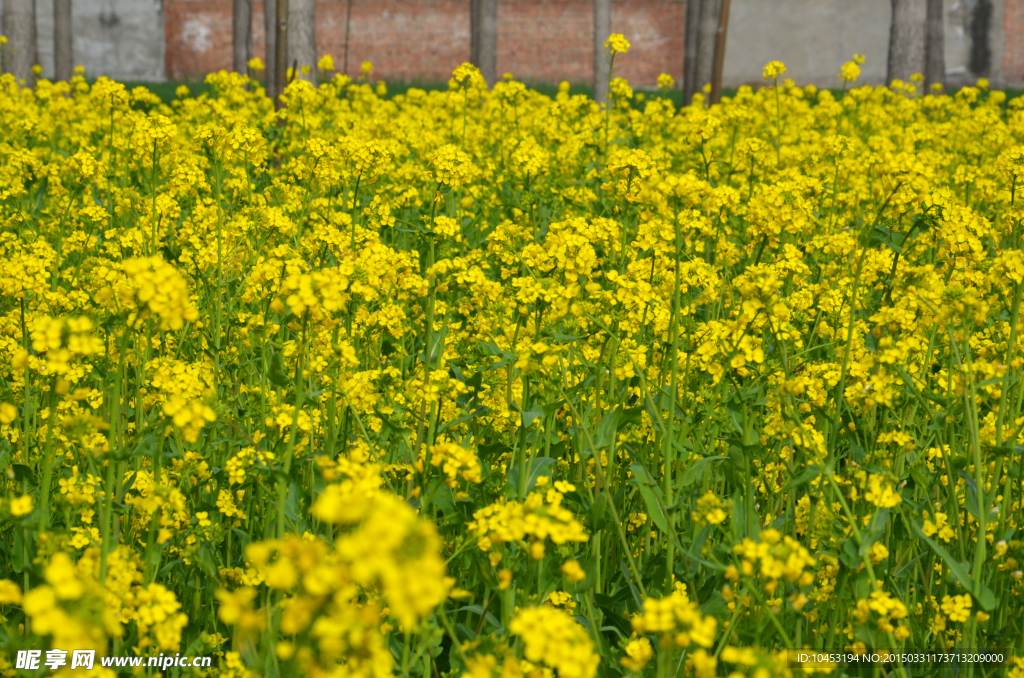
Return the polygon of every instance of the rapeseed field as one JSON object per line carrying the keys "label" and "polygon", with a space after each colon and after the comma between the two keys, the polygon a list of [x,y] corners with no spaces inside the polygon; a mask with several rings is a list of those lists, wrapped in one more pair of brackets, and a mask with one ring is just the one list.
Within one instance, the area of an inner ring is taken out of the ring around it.
{"label": "rapeseed field", "polygon": [[[0,579],[0,675],[44,675],[16,666],[17,651],[93,649],[102,655],[211,655],[213,667],[163,669],[165,676],[752,677],[855,673],[848,665],[795,667],[787,650],[902,649],[908,652],[1001,649],[1003,663],[959,666],[955,675],[1024,677],[1024,590],[1020,526],[1024,491],[1024,251],[1024,103],[980,83],[954,92],[924,91],[920,81],[858,87],[859,59],[841,66],[842,94],[795,84],[778,61],[765,66],[765,86],[682,108],[614,78],[607,107],[564,86],[551,99],[507,77],[490,90],[472,65],[457,68],[447,90],[387,96],[386,84],[335,74],[325,58],[319,86],[294,79],[278,112],[257,81],[225,71],[208,77],[212,92],[193,98],[184,87],[171,104],[103,78],[22,87],[9,75],[0,77]],[[918,676],[921,670],[899,659],[885,675]],[[630,46],[613,35],[612,59]],[[88,674],[59,664],[56,675]]]}

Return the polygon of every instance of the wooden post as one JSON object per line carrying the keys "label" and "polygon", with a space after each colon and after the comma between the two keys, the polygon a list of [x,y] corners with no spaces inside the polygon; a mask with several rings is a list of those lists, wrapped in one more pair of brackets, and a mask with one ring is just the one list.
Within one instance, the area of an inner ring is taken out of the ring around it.
{"label": "wooden post", "polygon": [[727,36],[728,23],[730,8],[730,0],[721,0],[721,5],[715,43],[714,61],[712,75],[712,89],[710,99],[710,104],[720,103]]}
{"label": "wooden post", "polygon": [[685,29],[684,56],[683,105],[689,105],[692,101],[693,96],[699,89],[697,70],[699,50],[701,5],[703,0],[687,0],[686,6]]}
{"label": "wooden post", "polygon": [[347,3],[345,29],[345,42],[342,73],[348,74],[349,49],[350,41],[351,11],[352,11],[352,0],[348,0]]}
{"label": "wooden post", "polygon": [[594,80],[593,85],[594,99],[599,103],[608,103],[608,88],[610,76],[610,55],[603,45],[611,33],[611,0],[594,0],[594,41],[593,45],[594,57]]}
{"label": "wooden post", "polygon": [[265,87],[267,96],[275,100],[277,96],[276,62],[277,60],[276,45],[277,29],[276,0],[264,0],[265,52]]}
{"label": "wooden post", "polygon": [[925,57],[925,84],[926,90],[935,84],[945,85],[946,80],[944,50],[944,31],[943,0],[928,0],[926,14]]}
{"label": "wooden post", "polygon": [[54,0],[54,37],[55,81],[70,81],[73,71],[73,47],[72,14],[71,0]]}
{"label": "wooden post", "polygon": [[702,92],[704,87],[712,82],[713,76],[716,38],[718,31],[722,0],[702,0],[701,4],[699,30],[695,91]]}
{"label": "wooden post", "polygon": [[471,0],[470,7],[471,40],[470,49],[470,63],[478,67],[489,86],[493,86],[497,79],[497,0]]}
{"label": "wooden post", "polygon": [[235,73],[248,74],[248,63],[252,55],[252,0],[233,0],[232,24],[233,40],[232,44],[233,54],[233,66]]}
{"label": "wooden post", "polygon": [[478,65],[485,80],[489,86],[493,86],[497,79],[497,0],[481,0],[480,4],[479,27],[480,31],[479,42],[479,55],[480,61]]}
{"label": "wooden post", "polygon": [[925,69],[925,27],[927,16],[927,0],[892,0],[892,15],[887,70],[887,85],[896,79],[908,82],[914,73],[923,73]]}
{"label": "wooden post", "polygon": [[283,107],[280,96],[287,83],[288,55],[288,28],[289,0],[276,0],[276,31],[275,78],[276,82],[275,95],[276,107],[279,109]]}
{"label": "wooden post", "polygon": [[470,50],[469,63],[476,65],[479,69],[480,61],[480,26],[481,4],[482,0],[470,0]]}
{"label": "wooden post", "polygon": [[[316,39],[316,21],[315,0],[290,0],[289,31],[289,62],[298,63],[294,74],[294,79],[303,79],[316,84],[318,80],[316,67],[318,62]],[[307,74],[303,74],[304,67],[309,67]]]}

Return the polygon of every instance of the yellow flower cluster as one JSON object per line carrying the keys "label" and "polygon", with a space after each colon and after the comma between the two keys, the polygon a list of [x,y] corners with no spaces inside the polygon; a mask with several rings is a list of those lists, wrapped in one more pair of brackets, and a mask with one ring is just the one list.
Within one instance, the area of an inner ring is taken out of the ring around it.
{"label": "yellow flower cluster", "polygon": [[552,607],[543,606],[526,608],[519,611],[512,620],[509,629],[513,634],[520,636],[524,646],[524,653],[527,660],[536,664],[542,664],[557,672],[560,677],[571,678],[594,678],[601,660],[594,650],[594,644],[586,630],[567,613]]}
{"label": "yellow flower cluster", "polygon": [[174,650],[180,647],[182,631],[188,623],[188,618],[185,614],[178,612],[181,606],[174,593],[160,584],[151,584],[146,587],[139,587],[127,597],[126,604],[138,626],[140,634],[150,634],[157,649],[164,650]]}
{"label": "yellow flower cluster", "polygon": [[972,605],[971,595],[967,594],[950,596],[948,595],[943,596],[941,607],[943,613],[947,615],[952,622],[964,622],[969,618]]}
{"label": "yellow flower cluster", "polygon": [[457,190],[474,179],[478,172],[470,156],[453,144],[445,144],[430,158],[430,163],[434,168],[433,177],[436,182],[453,190]]}
{"label": "yellow flower cluster", "polygon": [[3,586],[3,604],[19,603],[30,620],[34,634],[51,637],[52,648],[94,649],[98,652],[106,651],[109,637],[119,637],[123,634],[122,624],[132,618],[119,619],[113,606],[103,606],[101,590],[97,585],[94,572],[89,569],[95,562],[86,557],[76,565],[66,553],[58,552],[51,557],[44,570],[44,582],[22,594],[16,585],[8,581]]}
{"label": "yellow flower cluster", "polygon": [[258,450],[252,447],[248,447],[240,450],[225,463],[225,470],[229,476],[232,485],[241,484],[246,481],[247,472],[254,467],[264,467],[276,456],[271,452]]}
{"label": "yellow flower cluster", "polygon": [[[355,676],[364,670],[390,670],[391,662],[375,623],[382,611],[373,604],[360,601],[359,590],[374,591],[387,602],[389,613],[405,628],[410,630],[448,595],[444,562],[439,553],[440,541],[432,525],[420,520],[405,503],[389,495],[380,495],[361,523],[331,545],[312,535],[287,535],[284,540],[251,543],[244,553],[257,581],[286,595],[280,629],[289,636],[308,631],[316,640],[322,654],[319,658],[305,651],[298,661],[309,669],[318,659],[328,664],[343,660]],[[256,628],[262,621],[248,612],[256,592],[245,587],[232,593],[220,592],[220,617],[226,623]],[[286,647],[282,658],[292,658]]]}
{"label": "yellow flower cluster", "polygon": [[429,449],[430,462],[432,466],[439,468],[443,471],[446,483],[451,487],[455,487],[460,479],[468,483],[478,483],[482,481],[479,461],[474,453],[454,443],[438,443]]}
{"label": "yellow flower cluster", "polygon": [[924,511],[924,521],[922,527],[922,532],[927,536],[938,536],[942,541],[947,542],[951,541],[956,535],[956,533],[948,521],[948,516],[944,513],[936,511],[933,523],[933,518],[928,511]]}
{"label": "yellow flower cluster", "polygon": [[784,579],[791,583],[798,583],[803,587],[813,582],[813,574],[807,569],[814,566],[816,562],[806,547],[788,535],[784,536],[777,530],[769,529],[761,532],[759,540],[747,538],[733,547],[733,551],[742,558],[741,567],[743,575],[750,576],[756,573],[770,580]]}
{"label": "yellow flower cluster", "polygon": [[634,673],[640,672],[653,657],[654,651],[650,642],[646,637],[631,639],[627,644],[624,650],[626,655],[620,661],[623,666],[628,670]]}
{"label": "yellow flower cluster", "polygon": [[72,383],[80,381],[85,373],[85,367],[79,363],[75,363],[77,359],[99,353],[104,350],[104,342],[95,333],[95,328],[88,317],[55,318],[42,315],[31,324],[31,344],[34,356],[25,351],[18,351],[14,357],[14,367],[21,368],[28,365],[35,371],[45,374],[55,374]]}
{"label": "yellow flower cluster", "polygon": [[128,324],[137,329],[154,314],[161,330],[180,330],[186,322],[191,322],[200,318],[197,309],[192,305],[188,285],[176,267],[166,262],[159,256],[148,257],[128,259],[121,263],[118,270],[99,267],[96,272],[97,278],[111,285],[100,290],[98,297],[101,301],[109,300],[116,305],[117,310],[126,310],[129,314]]}
{"label": "yellow flower cluster", "polygon": [[874,474],[864,474],[862,471],[859,475],[863,478],[866,476],[867,485],[864,497],[867,501],[876,506],[882,508],[891,508],[899,505],[902,501],[902,497],[892,489],[880,475]]}
{"label": "yellow flower cluster", "polygon": [[[314,646],[297,647],[289,641],[278,642],[274,649],[278,658],[285,661],[294,660],[302,674],[318,673],[333,667],[343,669],[346,675],[365,676],[390,675],[393,659],[385,644],[379,626],[381,610],[375,602],[362,600],[344,560],[322,540],[289,535],[284,540],[255,543],[246,548],[246,555],[255,572],[254,583],[263,582],[285,595],[281,605],[280,628],[283,635],[308,634]],[[267,613],[253,611],[252,604],[257,601],[255,588],[243,587],[231,592],[220,590],[216,596],[220,602],[218,613],[221,620],[245,633],[262,630]]]}
{"label": "yellow flower cluster", "polygon": [[[786,676],[783,650],[845,643],[927,648],[988,647],[1024,635],[1020,471],[1024,446],[1024,186],[1024,101],[981,83],[949,92],[912,80],[887,87],[859,86],[863,58],[839,65],[835,90],[796,84],[779,61],[764,66],[765,84],[680,106],[667,76],[654,93],[610,76],[611,106],[562,85],[550,97],[506,76],[490,88],[474,65],[460,65],[445,88],[387,88],[367,63],[355,81],[321,55],[298,70],[277,103],[252,74],[211,73],[201,94],[180,86],[173,99],[77,73],[68,83],[40,79],[31,90],[0,74],[0,337],[0,561],[0,635],[29,646],[218,655],[217,676],[589,676],[597,673]],[[610,35],[605,58],[628,59],[629,40]]]}
{"label": "yellow flower cluster", "polygon": [[634,631],[641,634],[649,633],[660,634],[663,644],[673,644],[679,648],[688,648],[692,645],[704,648],[710,648],[714,642],[718,622],[715,618],[702,616],[699,605],[687,598],[685,590],[678,588],[670,595],[661,599],[647,598],[644,602],[642,615],[634,616],[631,620]]}
{"label": "yellow flower cluster", "polygon": [[216,414],[210,406],[195,401],[189,402],[182,397],[176,395],[167,399],[161,407],[163,414],[170,419],[176,429],[180,429],[183,437],[187,442],[196,442],[203,425],[217,420]]}
{"label": "yellow flower cluster", "polygon": [[909,631],[905,625],[895,626],[893,622],[897,622],[906,618],[908,614],[906,606],[897,598],[885,591],[875,590],[866,598],[859,599],[853,613],[856,620],[861,624],[865,624],[870,618],[873,611],[876,615],[876,623],[879,629],[886,633],[894,633],[894,637],[898,640],[903,640],[910,636]]}
{"label": "yellow flower cluster", "polygon": [[691,516],[695,522],[717,525],[723,523],[727,517],[727,513],[723,510],[721,500],[713,492],[709,492],[696,501],[696,509]]}
{"label": "yellow flower cluster", "polygon": [[786,67],[781,61],[773,60],[764,66],[763,71],[763,77],[766,79],[776,79],[787,71]]}
{"label": "yellow flower cluster", "polygon": [[627,53],[630,47],[630,44],[622,34],[611,34],[604,44],[612,55]]}
{"label": "yellow flower cluster", "polygon": [[514,501],[500,502],[477,511],[467,527],[477,538],[477,545],[485,552],[493,546],[528,539],[535,544],[542,544],[546,539],[557,545],[573,542],[585,542],[588,538],[583,527],[571,511],[561,505],[564,496],[556,487],[544,492],[536,491],[529,494],[523,503]]}

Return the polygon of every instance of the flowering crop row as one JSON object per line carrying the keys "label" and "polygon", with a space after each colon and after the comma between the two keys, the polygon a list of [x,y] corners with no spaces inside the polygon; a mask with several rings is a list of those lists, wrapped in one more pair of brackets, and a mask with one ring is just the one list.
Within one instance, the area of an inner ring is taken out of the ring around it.
{"label": "flowering crop row", "polygon": [[[1024,489],[1024,346],[1019,315],[1024,284],[1024,101],[979,86],[922,95],[914,83],[856,88],[857,63],[843,65],[843,96],[784,80],[782,63],[766,66],[767,87],[681,108],[614,79],[608,107],[563,87],[552,99],[507,78],[489,90],[471,65],[456,69],[447,91],[387,96],[386,87],[335,75],[317,87],[296,79],[278,113],[257,82],[232,73],[210,75],[211,93],[165,103],[105,79],[21,87],[8,75],[0,79],[0,498],[0,674],[14,676],[18,650],[94,650],[102,655],[215,655],[214,668],[173,668],[181,676],[723,676],[789,676],[786,649],[1007,650],[1013,678],[1024,676],[1021,515]],[[629,44],[610,40],[612,58]]]}

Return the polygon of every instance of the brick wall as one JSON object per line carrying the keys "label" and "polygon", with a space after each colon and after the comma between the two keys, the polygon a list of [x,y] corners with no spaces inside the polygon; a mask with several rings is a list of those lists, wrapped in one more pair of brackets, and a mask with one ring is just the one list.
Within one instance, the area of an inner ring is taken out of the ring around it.
{"label": "brick wall", "polygon": [[1007,84],[1021,86],[1024,82],[1024,0],[1005,0],[1003,8],[1003,28],[1005,41],[1002,64],[1002,78]]}
{"label": "brick wall", "polygon": [[232,15],[231,0],[171,0],[164,2],[164,21],[166,45],[165,57],[167,78],[177,80],[195,80],[212,71],[232,68]]}
{"label": "brick wall", "polygon": [[[395,82],[441,82],[447,80],[454,68],[468,59],[470,40],[469,0],[352,0],[348,73],[358,74],[361,61],[372,61],[376,77]],[[528,82],[589,82],[592,78],[592,0],[500,0],[498,22],[498,73],[511,72],[516,78]],[[617,61],[616,72],[636,86],[654,86],[659,73],[667,72],[679,81],[682,77],[684,4],[681,0],[618,0],[613,3],[613,31],[624,33],[634,46],[630,53]],[[179,80],[197,79],[212,71],[231,68],[231,0],[164,0],[167,78]],[[317,31],[318,55],[332,54],[340,71],[345,50],[346,0],[318,0],[317,5]],[[255,55],[265,58],[263,9],[261,0],[254,0],[253,34]]]}
{"label": "brick wall", "polygon": [[[836,87],[838,66],[855,52],[868,54],[862,81],[878,84],[884,82],[890,0],[734,0],[725,68],[725,84],[759,83],[761,66],[770,59],[784,59],[795,80]],[[469,0],[352,0],[351,40],[348,71],[354,76],[365,59],[375,64],[375,75],[391,82],[442,83],[469,54]],[[531,83],[590,82],[592,75],[592,0],[499,0],[498,71]],[[617,72],[636,86],[653,86],[662,71],[682,81],[684,0],[613,0],[613,31],[625,33],[634,48],[618,62]],[[195,80],[209,72],[231,67],[231,0],[163,0],[167,78]],[[1007,86],[1024,86],[1024,0],[990,0],[995,10],[991,29],[994,62],[988,75]],[[946,0],[946,62],[951,83],[972,82],[979,74],[969,72],[971,12],[963,0]],[[318,0],[318,54],[332,54],[340,70],[345,50],[345,13],[348,0]],[[262,0],[254,0],[254,54],[264,58],[264,26]]]}

